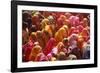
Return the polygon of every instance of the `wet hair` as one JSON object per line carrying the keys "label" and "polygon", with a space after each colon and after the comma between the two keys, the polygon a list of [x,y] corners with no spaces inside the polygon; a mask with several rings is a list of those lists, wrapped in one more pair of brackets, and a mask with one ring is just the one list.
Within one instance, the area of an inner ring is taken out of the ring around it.
{"label": "wet hair", "polygon": [[43,34],[43,32],[41,31],[37,31],[36,34],[38,38],[44,37],[42,36]]}
{"label": "wet hair", "polygon": [[66,54],[64,52],[60,52],[57,56],[57,59],[60,60],[66,60]]}
{"label": "wet hair", "polygon": [[45,30],[43,30],[43,32],[47,37],[48,35],[49,40],[51,37],[51,36],[49,32]]}
{"label": "wet hair", "polygon": [[64,38],[63,41],[63,43],[67,43],[68,42],[68,38]]}
{"label": "wet hair", "polygon": [[70,54],[67,58],[67,60],[76,60],[77,59],[76,55],[72,54]]}

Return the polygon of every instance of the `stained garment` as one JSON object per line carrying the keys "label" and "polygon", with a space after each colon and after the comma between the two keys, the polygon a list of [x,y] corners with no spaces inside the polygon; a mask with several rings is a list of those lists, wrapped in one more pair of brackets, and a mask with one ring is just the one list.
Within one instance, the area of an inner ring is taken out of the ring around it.
{"label": "stained garment", "polygon": [[45,29],[45,26],[49,24],[49,20],[46,18],[42,20],[40,24],[41,24],[41,29]]}
{"label": "stained garment", "polygon": [[61,28],[64,24],[65,19],[66,21],[66,16],[64,15],[60,15],[60,16],[57,20],[57,29]]}
{"label": "stained garment", "polygon": [[30,35],[29,40],[33,42],[33,43],[37,41],[37,37],[35,32],[32,32]]}
{"label": "stained garment", "polygon": [[42,53],[39,53],[35,59],[35,61],[48,61],[48,60],[47,56],[43,55],[45,54],[41,52]]}
{"label": "stained garment", "polygon": [[22,46],[22,50],[23,60],[25,62],[29,61],[29,57],[32,49],[34,45],[33,42],[29,41],[31,42],[29,42]]}
{"label": "stained garment", "polygon": [[35,61],[36,58],[39,53],[41,53],[42,49],[42,47],[38,45],[37,45],[33,47],[31,51],[31,53],[29,57],[30,62],[31,61]]}
{"label": "stained garment", "polygon": [[75,27],[79,25],[80,23],[79,19],[80,21],[79,17],[75,16],[70,16],[69,20],[71,24],[71,26]]}
{"label": "stained garment", "polygon": [[54,38],[51,38],[47,43],[44,49],[43,48],[43,53],[46,55],[51,52],[51,51],[55,45],[56,41]]}
{"label": "stained garment", "polygon": [[60,28],[55,34],[55,38],[57,43],[61,42],[63,39],[64,38],[66,37],[66,33],[67,34],[65,29],[64,28]]}
{"label": "stained garment", "polygon": [[69,30],[68,34],[69,36],[73,34],[79,34],[79,29],[78,29],[75,27],[71,27]]}
{"label": "stained garment", "polygon": [[46,25],[44,30],[48,32],[52,37],[53,35],[53,30],[51,26],[52,25]]}
{"label": "stained garment", "polygon": [[36,34],[37,38],[37,42],[39,42],[39,44],[43,49],[45,46],[45,44],[43,36],[43,32],[41,31],[37,31]]}
{"label": "stained garment", "polygon": [[43,30],[43,37],[45,45],[46,45],[50,38],[51,38],[51,34],[48,33],[50,32]]}
{"label": "stained garment", "polygon": [[84,28],[82,32],[79,34],[85,39],[83,40],[88,41],[90,38],[90,34],[87,28]]}

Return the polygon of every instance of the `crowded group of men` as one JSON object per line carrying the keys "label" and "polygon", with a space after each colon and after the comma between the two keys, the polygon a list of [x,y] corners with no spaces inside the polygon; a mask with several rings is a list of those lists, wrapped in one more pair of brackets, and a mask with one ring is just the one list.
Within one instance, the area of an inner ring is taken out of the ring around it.
{"label": "crowded group of men", "polygon": [[62,61],[73,60],[90,59],[90,15],[88,13],[84,13],[66,12],[57,12],[51,11],[53,12],[47,11],[41,11],[27,10],[23,10],[22,13],[22,61],[24,62],[28,62],[32,61],[33,62],[50,61],[57,61],[64,60]]}

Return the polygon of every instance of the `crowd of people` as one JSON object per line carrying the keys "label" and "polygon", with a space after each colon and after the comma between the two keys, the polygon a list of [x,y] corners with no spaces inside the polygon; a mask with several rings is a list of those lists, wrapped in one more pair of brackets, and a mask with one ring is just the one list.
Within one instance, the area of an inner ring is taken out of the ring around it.
{"label": "crowd of people", "polygon": [[69,60],[75,60],[86,59],[90,59],[90,17],[88,13],[83,13],[65,12],[57,12],[43,11],[39,11],[23,10],[22,13],[22,61],[25,62],[34,61],[32,62],[48,61],[52,61]]}

